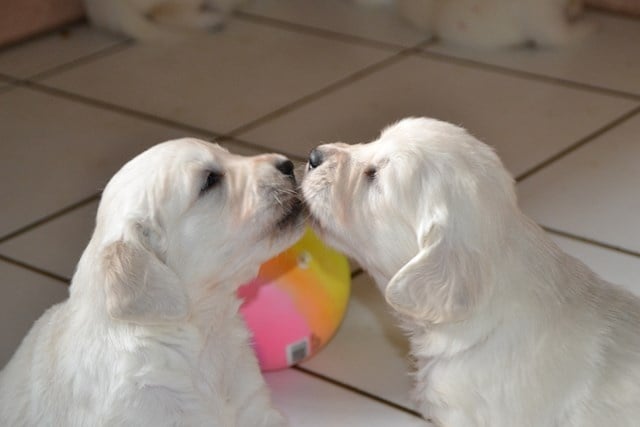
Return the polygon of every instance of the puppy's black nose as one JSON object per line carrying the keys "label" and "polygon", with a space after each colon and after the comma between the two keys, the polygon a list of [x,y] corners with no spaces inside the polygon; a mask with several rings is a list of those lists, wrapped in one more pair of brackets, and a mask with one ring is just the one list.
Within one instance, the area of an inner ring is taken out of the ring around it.
{"label": "puppy's black nose", "polygon": [[309,167],[311,169],[318,167],[323,161],[323,156],[321,152],[321,151],[316,148],[311,151],[308,161]]}
{"label": "puppy's black nose", "polygon": [[277,163],[275,166],[277,170],[278,170],[283,174],[287,176],[293,177],[294,175],[294,165],[291,161],[287,159]]}

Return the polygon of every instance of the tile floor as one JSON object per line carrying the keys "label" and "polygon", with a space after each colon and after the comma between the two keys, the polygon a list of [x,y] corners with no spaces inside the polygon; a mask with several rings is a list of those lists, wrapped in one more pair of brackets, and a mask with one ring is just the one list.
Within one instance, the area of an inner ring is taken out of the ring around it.
{"label": "tile floor", "polygon": [[[342,0],[256,0],[233,18],[226,29],[181,47],[143,46],[80,24],[0,51],[0,337],[0,366],[6,362],[33,321],[50,305],[65,298],[67,281],[90,234],[101,187],[124,161],[154,143],[181,135],[222,139],[230,149],[245,154],[279,150],[301,162],[311,147],[322,141],[364,142],[392,121],[407,115],[429,115],[461,124],[494,146],[516,178],[521,205],[566,251],[583,260],[604,277],[640,294],[640,201],[637,190],[640,178],[640,21],[596,12],[589,13],[600,28],[585,45],[554,51],[523,49],[478,53],[428,42],[386,9],[362,9]],[[321,353],[297,368],[266,375],[276,403],[297,426],[428,426],[417,416],[409,395],[407,344],[367,275],[355,273],[349,311],[336,337]]]}

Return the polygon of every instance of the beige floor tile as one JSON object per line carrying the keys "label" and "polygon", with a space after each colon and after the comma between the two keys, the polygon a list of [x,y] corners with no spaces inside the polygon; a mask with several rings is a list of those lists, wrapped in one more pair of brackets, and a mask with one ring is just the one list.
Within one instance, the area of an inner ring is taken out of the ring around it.
{"label": "beige floor tile", "polygon": [[271,390],[274,403],[289,419],[291,426],[300,427],[326,427],[330,426],[351,427],[427,427],[432,425],[413,415],[379,403],[362,396],[292,369],[266,374],[266,381]]}
{"label": "beige floor tile", "polygon": [[67,298],[68,294],[68,289],[67,285],[49,278],[18,267],[0,260],[0,322],[3,326],[0,330],[0,370],[7,363],[32,325],[44,312],[47,308]]}
{"label": "beige floor tile", "polygon": [[98,52],[122,42],[124,38],[91,28],[86,25],[74,25],[63,31],[55,32],[15,46],[7,48],[0,53],[0,72],[18,78],[24,79],[62,65]]}
{"label": "beige floor tile", "polygon": [[148,122],[92,107],[27,89],[19,88],[0,94],[0,140],[2,144],[0,163],[0,237],[30,223],[100,191],[109,179],[127,160],[155,143],[185,135],[184,131]]}
{"label": "beige floor tile", "polygon": [[178,45],[164,46],[139,44],[44,80],[46,84],[68,91],[213,131],[224,133],[266,114],[388,56],[388,51],[369,47],[365,47],[252,23],[235,20],[230,23],[223,32],[206,35]]}
{"label": "beige floor tile", "polygon": [[582,261],[601,277],[610,282],[623,287],[639,296],[640,296],[640,258],[571,239],[552,234],[549,236],[566,252]]}
{"label": "beige floor tile", "polygon": [[640,199],[638,195],[638,184],[640,180],[640,168],[637,163],[640,156],[640,115],[636,116],[625,123],[610,131],[518,184],[520,204],[524,211],[538,222],[548,227],[634,251],[640,252],[640,221],[637,216],[640,211]]}
{"label": "beige floor tile", "polygon": [[95,201],[33,229],[21,235],[0,244],[0,253],[9,257],[69,279],[72,277],[80,257],[91,237],[94,228],[98,201]]}
{"label": "beige floor tile", "polygon": [[374,282],[369,276],[362,274],[353,281],[352,292],[347,314],[337,334],[320,352],[303,364],[305,368],[334,379],[410,409],[416,408],[409,397],[412,384],[410,373],[412,369],[408,359],[408,341],[400,329]]}
{"label": "beige floor tile", "polygon": [[417,57],[410,57],[397,63],[241,135],[245,139],[279,150],[303,156],[319,143],[337,141],[352,143],[368,141],[376,137],[382,127],[406,116],[430,116],[462,125],[475,135],[496,148],[504,163],[513,174],[519,175],[562,150],[630,109],[635,104],[629,101],[505,75]]}
{"label": "beige floor tile", "polygon": [[595,13],[591,13],[588,18],[595,22],[599,28],[582,43],[568,47],[549,49],[537,49],[517,48],[494,51],[481,51],[438,45],[429,46],[430,51],[527,72],[633,94],[640,95],[640,48],[640,20]]}

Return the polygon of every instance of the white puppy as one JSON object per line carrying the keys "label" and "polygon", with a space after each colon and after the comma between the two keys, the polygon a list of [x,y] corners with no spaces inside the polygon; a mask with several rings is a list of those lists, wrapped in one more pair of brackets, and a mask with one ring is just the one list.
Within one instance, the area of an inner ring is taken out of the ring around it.
{"label": "white puppy", "polygon": [[0,426],[229,426],[250,427],[287,425],[280,413],[271,407],[269,395],[248,342],[249,334],[238,314],[237,287],[257,274],[260,264],[292,244],[301,235],[303,220],[290,160],[274,154],[251,157],[236,156],[216,145],[193,139],[180,139],[157,145],[128,162],[111,180],[104,191],[98,212],[95,231],[80,261],[72,281],[68,300],[49,309],[35,324],[0,376]]}
{"label": "white puppy", "polygon": [[85,9],[90,20],[94,25],[117,33],[121,33],[138,40],[155,41],[175,41],[190,33],[214,29],[222,25],[230,11],[243,0],[84,0]]}
{"label": "white puppy", "polygon": [[493,151],[460,128],[437,120],[410,118],[384,130],[378,140],[365,145],[327,144],[313,150],[302,188],[317,230],[331,245],[353,256],[372,276],[408,332],[417,365],[415,395],[422,413],[440,426],[453,427],[632,427],[640,424],[640,300],[623,289],[603,281],[579,261],[562,252],[539,227],[521,213],[517,205],[512,180]]}
{"label": "white puppy", "polygon": [[397,0],[400,14],[417,27],[448,42],[475,47],[492,48],[510,46],[530,42],[544,46],[560,46],[578,42],[591,32],[593,28],[591,22],[581,21],[573,22],[582,9],[582,0]]}

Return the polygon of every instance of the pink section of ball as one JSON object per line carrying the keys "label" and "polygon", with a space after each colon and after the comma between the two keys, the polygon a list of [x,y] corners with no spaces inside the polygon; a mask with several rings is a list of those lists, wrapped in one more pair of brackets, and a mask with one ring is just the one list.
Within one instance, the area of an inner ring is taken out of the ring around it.
{"label": "pink section of ball", "polygon": [[[284,368],[290,364],[287,358],[287,349],[293,344],[308,339],[311,335],[311,331],[306,321],[298,311],[289,295],[274,285],[256,280],[242,287],[241,297],[245,298],[240,311],[253,335],[253,345],[262,370],[271,370]],[[264,314],[262,310],[269,310]]]}

